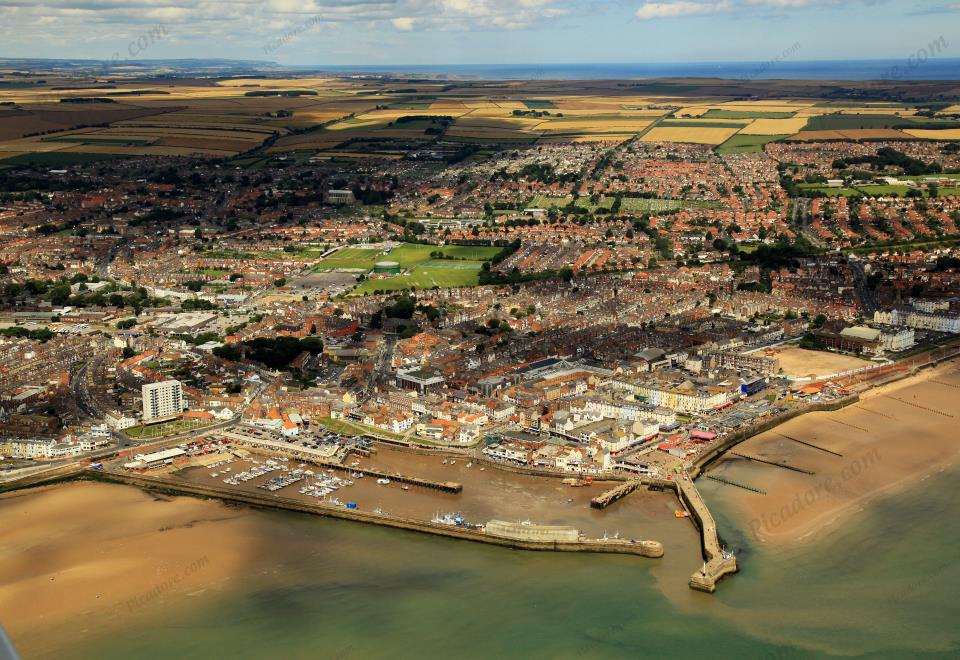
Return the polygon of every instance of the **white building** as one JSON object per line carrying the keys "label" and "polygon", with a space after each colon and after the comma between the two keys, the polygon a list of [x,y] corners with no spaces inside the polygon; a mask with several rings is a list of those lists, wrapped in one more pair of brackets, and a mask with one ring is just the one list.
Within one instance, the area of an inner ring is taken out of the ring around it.
{"label": "white building", "polygon": [[173,380],[142,385],[143,422],[148,422],[171,418],[181,414],[186,409],[181,382]]}
{"label": "white building", "polygon": [[895,329],[891,328],[881,332],[880,339],[882,347],[885,351],[896,352],[909,349],[915,345],[915,331],[911,328],[903,328]]}
{"label": "white building", "polygon": [[876,311],[873,319],[875,323],[898,326],[905,326],[917,329],[923,329],[955,334],[960,334],[960,316],[943,312],[937,312],[929,313],[906,309],[894,309],[889,311]]}

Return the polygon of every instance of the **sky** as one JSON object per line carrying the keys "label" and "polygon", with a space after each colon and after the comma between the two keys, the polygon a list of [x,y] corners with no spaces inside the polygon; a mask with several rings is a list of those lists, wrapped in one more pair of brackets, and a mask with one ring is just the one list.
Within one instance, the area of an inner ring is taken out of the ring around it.
{"label": "sky", "polygon": [[0,57],[107,59],[222,58],[271,61],[287,65],[642,63],[768,61],[788,56],[796,60],[905,58],[940,39],[944,57],[960,57],[960,1],[871,0],[585,0],[0,0]]}

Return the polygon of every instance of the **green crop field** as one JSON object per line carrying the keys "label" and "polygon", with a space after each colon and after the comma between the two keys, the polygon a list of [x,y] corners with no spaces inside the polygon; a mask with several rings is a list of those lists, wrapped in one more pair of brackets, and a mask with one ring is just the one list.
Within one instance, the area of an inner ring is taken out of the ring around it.
{"label": "green crop field", "polygon": [[733,136],[716,148],[717,152],[722,154],[727,153],[758,153],[763,151],[763,147],[768,143],[788,136],[785,135],[744,135],[738,134]]}
{"label": "green crop field", "polygon": [[24,165],[49,166],[60,166],[83,165],[107,160],[128,158],[124,155],[93,153],[51,151],[23,154],[0,160],[0,164],[13,166]]}
{"label": "green crop field", "polygon": [[825,114],[811,117],[803,130],[807,131],[824,130],[879,129],[889,128],[914,129],[950,129],[960,127],[960,122],[921,118],[907,117],[892,115]]}
{"label": "green crop field", "polygon": [[737,111],[717,109],[711,109],[703,114],[701,118],[708,119],[751,119],[758,118],[781,119],[790,118],[794,117],[796,113],[792,112],[759,111]]}
{"label": "green crop field", "polygon": [[555,104],[549,100],[536,99],[534,100],[526,100],[520,101],[529,109],[549,109],[556,108]]}

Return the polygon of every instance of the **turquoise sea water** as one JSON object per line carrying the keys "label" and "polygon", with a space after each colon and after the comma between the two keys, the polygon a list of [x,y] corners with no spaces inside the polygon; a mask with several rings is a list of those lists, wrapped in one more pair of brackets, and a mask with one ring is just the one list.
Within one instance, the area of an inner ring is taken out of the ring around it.
{"label": "turquoise sea water", "polygon": [[932,476],[912,490],[879,500],[811,545],[774,552],[751,540],[747,526],[737,521],[719,483],[699,482],[706,498],[715,511],[724,538],[740,555],[741,573],[723,582],[714,596],[689,591],[684,582],[694,560],[689,532],[665,543],[678,560],[662,563],[630,557],[522,552],[349,523],[282,513],[262,513],[264,529],[277,540],[260,557],[257,570],[235,579],[223,590],[199,593],[156,608],[157,613],[120,634],[79,641],[50,651],[51,657],[104,658],[275,658],[465,657],[470,658],[616,658],[661,657],[812,658],[827,655],[878,658],[955,658],[960,656],[960,607],[954,593],[960,582],[956,548],[960,542],[960,469]]}

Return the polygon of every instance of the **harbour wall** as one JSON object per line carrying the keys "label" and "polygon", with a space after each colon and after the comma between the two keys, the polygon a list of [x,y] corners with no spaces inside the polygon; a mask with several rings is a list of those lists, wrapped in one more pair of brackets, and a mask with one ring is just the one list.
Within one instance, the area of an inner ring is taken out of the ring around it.
{"label": "harbour wall", "polygon": [[84,478],[135,486],[148,490],[214,499],[261,508],[286,510],[307,513],[460,539],[526,550],[576,552],[589,552],[627,554],[656,558],[663,556],[662,545],[656,542],[641,541],[633,542],[622,539],[595,540],[589,539],[575,542],[537,541],[510,539],[488,535],[479,531],[425,521],[309,503],[281,496],[220,490],[202,485],[173,482],[163,478],[113,472],[88,471]]}

